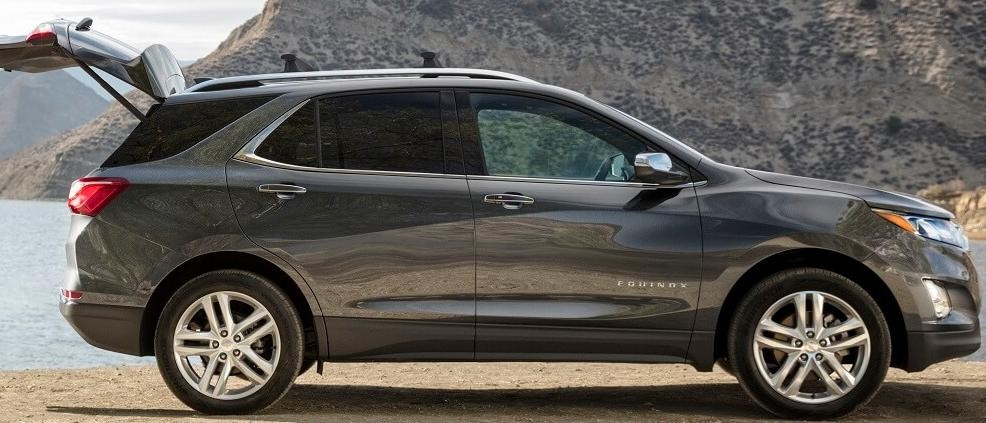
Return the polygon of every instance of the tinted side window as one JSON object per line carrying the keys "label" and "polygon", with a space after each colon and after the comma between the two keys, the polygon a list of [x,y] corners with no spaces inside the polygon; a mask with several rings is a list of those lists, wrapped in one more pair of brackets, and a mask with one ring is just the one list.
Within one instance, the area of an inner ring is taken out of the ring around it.
{"label": "tinted side window", "polygon": [[470,96],[475,112],[487,175],[514,176],[603,181],[630,181],[633,177],[633,160],[635,155],[647,150],[645,144],[621,130],[582,112],[553,102],[519,96],[477,93]]}
{"label": "tinted side window", "polygon": [[101,167],[113,167],[154,161],[173,156],[186,150],[239,118],[270,100],[272,97],[255,98],[247,98],[167,105],[163,105],[135,128],[118,149],[114,151]]}
{"label": "tinted side window", "polygon": [[255,151],[255,155],[281,163],[309,167],[317,167],[318,163],[315,101],[311,101],[296,111],[276,128]]}
{"label": "tinted side window", "polygon": [[444,156],[439,93],[435,92],[394,93],[359,95],[322,99],[319,104],[320,114],[322,166],[328,168],[435,173],[444,173]]}

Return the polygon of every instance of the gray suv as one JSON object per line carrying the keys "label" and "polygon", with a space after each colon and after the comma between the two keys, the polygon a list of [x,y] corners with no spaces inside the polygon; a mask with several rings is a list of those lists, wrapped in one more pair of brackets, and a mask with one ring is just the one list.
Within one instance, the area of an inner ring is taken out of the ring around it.
{"label": "gray suv", "polygon": [[244,413],[265,409],[285,394],[298,374],[325,361],[580,361],[688,364],[709,372],[716,363],[736,377],[754,401],[778,416],[803,419],[828,418],[847,414],[873,397],[890,366],[912,371],[979,349],[979,287],[967,240],[949,212],[913,197],[854,185],[737,168],[714,161],[639,120],[578,93],[502,72],[434,67],[322,72],[292,72],[202,80],[188,88],[175,58],[161,45],[140,52],[92,30],[88,20],[47,22],[30,36],[0,38],[0,68],[33,72],[76,66],[101,69],[134,85],[158,101],[147,113],[128,107],[142,122],[100,167],[73,184],[68,202],[72,215],[61,312],[86,341],[101,348],[133,355],[154,355],[169,389],[191,408],[210,413]]}

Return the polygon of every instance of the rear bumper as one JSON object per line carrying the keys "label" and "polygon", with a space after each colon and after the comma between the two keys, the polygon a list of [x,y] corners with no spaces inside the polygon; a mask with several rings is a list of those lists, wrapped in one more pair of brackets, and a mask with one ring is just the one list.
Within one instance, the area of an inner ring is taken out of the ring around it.
{"label": "rear bumper", "polygon": [[90,344],[99,348],[130,355],[140,355],[140,324],[144,308],[124,306],[67,302],[63,301],[59,307],[61,314],[82,338]]}
{"label": "rear bumper", "polygon": [[932,364],[955,358],[966,356],[978,350],[982,343],[980,330],[977,323],[972,329],[956,331],[920,332],[908,332],[907,336],[908,348],[908,356],[905,370],[911,372],[922,371]]}

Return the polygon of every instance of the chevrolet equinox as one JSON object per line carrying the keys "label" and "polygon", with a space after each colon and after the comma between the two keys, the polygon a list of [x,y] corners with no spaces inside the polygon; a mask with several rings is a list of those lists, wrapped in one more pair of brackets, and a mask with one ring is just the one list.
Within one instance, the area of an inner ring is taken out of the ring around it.
{"label": "chevrolet equinox", "polygon": [[[803,419],[838,417],[866,403],[877,391],[890,366],[912,371],[978,350],[980,293],[966,238],[950,212],[914,197],[853,185],[722,165],[645,123],[578,93],[503,72],[456,68],[428,67],[347,71],[308,71],[290,56],[284,73],[197,80],[190,87],[171,52],[158,44],[140,51],[91,29],[88,20],[46,22],[26,37],[0,37],[0,68],[30,72],[81,66],[141,120],[138,126],[98,168],[72,184],[68,202],[72,215],[60,312],[86,341],[99,348],[135,355],[154,355],[167,386],[184,404],[206,413],[247,413],[265,409],[287,393],[297,375],[326,361],[544,361],[684,363],[709,372],[716,363],[734,375],[755,403],[780,416]],[[115,92],[94,68],[127,82],[157,101],[145,114]]]}

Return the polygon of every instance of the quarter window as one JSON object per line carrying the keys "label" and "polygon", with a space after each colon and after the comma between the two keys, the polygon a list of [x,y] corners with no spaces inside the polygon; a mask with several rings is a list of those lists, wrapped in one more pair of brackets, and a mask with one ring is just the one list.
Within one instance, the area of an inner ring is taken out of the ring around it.
{"label": "quarter window", "polygon": [[309,167],[318,167],[318,144],[316,127],[315,102],[310,101],[278,126],[255,151],[255,155],[281,163]]}
{"label": "quarter window", "polygon": [[638,153],[646,151],[646,145],[625,132],[582,112],[556,103],[532,98],[510,95],[473,93],[470,98],[476,113],[476,118],[486,171],[490,175],[602,181],[630,181],[633,177],[633,158]]}

